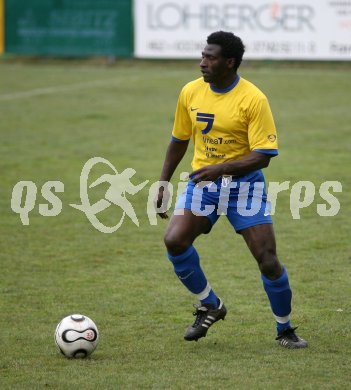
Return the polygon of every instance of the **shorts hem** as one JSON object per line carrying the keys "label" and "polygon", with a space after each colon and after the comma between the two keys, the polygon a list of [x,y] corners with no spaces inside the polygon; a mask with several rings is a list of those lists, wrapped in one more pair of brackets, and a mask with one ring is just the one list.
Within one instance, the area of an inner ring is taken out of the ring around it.
{"label": "shorts hem", "polygon": [[252,222],[241,226],[237,228],[234,227],[236,233],[239,234],[241,233],[239,232],[247,228],[259,225],[266,224],[273,224],[273,221],[271,220],[255,220],[257,221],[252,221]]}

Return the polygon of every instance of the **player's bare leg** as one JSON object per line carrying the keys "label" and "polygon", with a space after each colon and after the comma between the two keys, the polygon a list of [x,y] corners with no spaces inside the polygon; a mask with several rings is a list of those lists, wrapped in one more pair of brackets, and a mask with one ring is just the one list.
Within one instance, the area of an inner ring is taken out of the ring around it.
{"label": "player's bare leg", "polygon": [[221,299],[216,296],[209,284],[200,266],[199,258],[195,249],[192,245],[194,241],[200,234],[207,233],[211,228],[211,223],[207,217],[199,216],[194,215],[190,210],[184,210],[184,215],[173,215],[170,222],[164,238],[164,241],[168,251],[168,257],[173,264],[175,272],[179,279],[200,301],[201,305],[194,305],[196,310],[193,314],[196,318],[193,324],[188,327],[184,336],[185,340],[192,341],[206,336],[208,330],[217,320],[225,318],[227,311]]}
{"label": "player's bare leg", "polygon": [[178,213],[183,213],[183,215],[172,215],[167,229],[165,234],[164,241],[168,251],[171,255],[176,256],[182,253],[191,246],[196,238],[200,235],[207,232],[211,229],[211,223],[207,217],[194,215],[191,210],[184,209],[186,210],[177,210]]}
{"label": "player's bare leg", "polygon": [[281,275],[283,270],[276,253],[276,242],[272,224],[261,224],[245,229],[240,232],[244,238],[248,247],[258,264],[261,273],[268,278],[273,280],[278,279]]}
{"label": "player's bare leg", "polygon": [[265,290],[269,299],[274,316],[277,322],[277,339],[282,346],[289,348],[304,348],[308,346],[307,342],[295,334],[295,328],[292,328],[290,324],[291,300],[292,295],[288,280],[288,276],[285,267],[281,265],[277,257],[276,250],[276,244],[274,232],[272,224],[261,224],[245,229],[240,232],[243,236],[252,254],[256,260],[262,275],[262,279]]}

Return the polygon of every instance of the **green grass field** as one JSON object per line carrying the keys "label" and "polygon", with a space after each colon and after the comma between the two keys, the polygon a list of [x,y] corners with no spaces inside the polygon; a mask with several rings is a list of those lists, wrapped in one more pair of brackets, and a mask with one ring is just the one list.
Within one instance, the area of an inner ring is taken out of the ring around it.
{"label": "green grass field", "polygon": [[[120,172],[129,166],[137,170],[132,182],[157,181],[169,139],[177,96],[183,84],[199,75],[197,63],[123,61],[110,67],[82,62],[41,62],[2,60],[0,64],[0,132],[1,136],[0,229],[1,260],[0,289],[0,389],[80,388],[89,389],[345,389],[350,386],[351,257],[350,244],[351,181],[349,171],[351,163],[350,128],[351,119],[350,100],[351,80],[348,66],[338,68],[333,65],[255,64],[242,66],[241,75],[257,84],[269,97],[280,137],[280,154],[265,172],[267,181],[290,181],[290,186],[301,180],[314,182],[317,194],[311,206],[301,210],[301,220],[291,219],[289,190],[279,194],[274,220],[280,260],[287,266],[293,291],[293,324],[300,325],[299,334],[310,342],[307,350],[285,350],[275,343],[275,326],[256,266],[240,236],[235,235],[224,217],[220,220],[210,235],[199,239],[196,244],[209,280],[228,307],[227,320],[216,324],[205,338],[196,343],[183,342],[183,332],[191,320],[193,298],[177,280],[166,257],[162,238],[167,222],[159,220],[157,226],[150,226],[146,211],[149,184],[138,194],[129,198],[135,208],[140,224],[139,229],[128,217],[120,229],[112,234],[104,234],[94,229],[83,213],[70,207],[69,203],[80,203],[79,178],[82,167],[89,158],[99,156],[108,159]],[[56,324],[65,316],[76,312],[86,314],[95,320],[101,333],[100,345],[91,358],[84,360],[67,360],[58,352],[53,337]],[[13,185],[22,180],[33,181],[38,189],[35,209],[29,213],[30,226],[23,226],[19,216],[10,209]],[[62,211],[57,217],[43,217],[39,212],[39,203],[47,203],[39,191],[47,180],[58,180],[64,183],[64,193],[57,194],[62,202]],[[335,217],[319,217],[316,204],[325,202],[318,193],[319,186],[326,180],[342,182],[343,192],[334,194],[342,205]],[[121,215],[118,207],[112,207],[100,215],[103,223],[114,225]],[[175,185],[181,171],[189,171],[190,157],[189,153],[175,174]],[[103,198],[107,187],[102,184],[92,192],[96,199]],[[112,173],[103,166],[93,174]]]}

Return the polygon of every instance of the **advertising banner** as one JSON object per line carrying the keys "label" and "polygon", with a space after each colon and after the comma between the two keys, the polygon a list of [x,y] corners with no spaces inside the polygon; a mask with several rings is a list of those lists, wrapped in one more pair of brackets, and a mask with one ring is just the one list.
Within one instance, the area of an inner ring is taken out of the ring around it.
{"label": "advertising banner", "polygon": [[4,0],[0,0],[0,54],[2,54],[4,50]]}
{"label": "advertising banner", "polygon": [[243,39],[246,49],[245,59],[296,59],[319,60],[351,60],[351,1],[323,0],[282,0],[278,1],[260,0],[245,1],[241,0],[134,0],[135,36],[135,56],[145,58],[199,58],[207,37],[211,32],[220,30],[233,32]]}
{"label": "advertising banner", "polygon": [[132,0],[28,0],[5,0],[5,51],[9,53],[40,55],[73,56],[107,55],[128,57],[133,54],[133,35],[132,16]]}

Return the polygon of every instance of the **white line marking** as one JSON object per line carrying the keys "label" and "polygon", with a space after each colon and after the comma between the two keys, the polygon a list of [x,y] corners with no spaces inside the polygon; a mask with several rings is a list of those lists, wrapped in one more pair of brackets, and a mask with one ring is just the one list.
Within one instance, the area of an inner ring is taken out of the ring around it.
{"label": "white line marking", "polygon": [[[109,85],[118,84],[128,78],[128,81],[135,81],[141,77],[140,75],[132,75],[134,76],[123,75],[121,79],[113,78],[115,79],[98,80],[85,82],[63,86],[55,86],[43,88],[37,88],[26,91],[23,91],[5,94],[0,95],[0,101],[8,101],[44,95],[49,95],[58,93],[71,92],[78,90],[107,86]],[[306,76],[306,74],[311,73],[311,76],[319,76],[327,74],[330,76],[335,76],[339,74],[348,72],[348,69],[339,69],[337,73],[327,69],[323,70],[310,68],[295,69],[292,71],[288,69],[281,68],[273,69],[265,68],[252,70],[254,69],[247,68],[244,73],[248,73],[251,77],[262,74],[272,74],[276,75],[279,74],[283,76],[290,74],[295,76],[299,75]],[[169,71],[167,74],[168,77],[173,76],[179,76],[179,71]]]}
{"label": "white line marking", "polygon": [[[135,74],[133,75],[121,73],[118,78],[109,79],[101,80],[96,80],[67,85],[61,86],[60,85],[49,87],[32,89],[27,91],[23,91],[5,94],[0,95],[0,101],[9,101],[19,99],[35,97],[35,96],[48,95],[59,93],[71,92],[81,90],[97,87],[101,87],[115,85],[119,85],[127,80],[129,82],[127,83],[139,81],[143,76],[139,74]],[[172,76],[179,76],[179,72],[175,71],[171,71],[167,73],[167,77]],[[162,76],[158,75],[155,79],[159,76],[163,81]]]}
{"label": "white line marking", "polygon": [[63,86],[55,86],[51,87],[34,89],[26,91],[0,95],[0,101],[7,101],[38,96],[43,95],[47,95],[54,94],[62,92],[70,92],[85,89],[104,86],[115,84],[121,81],[117,79],[108,79],[106,80],[98,80],[74,84]]}

